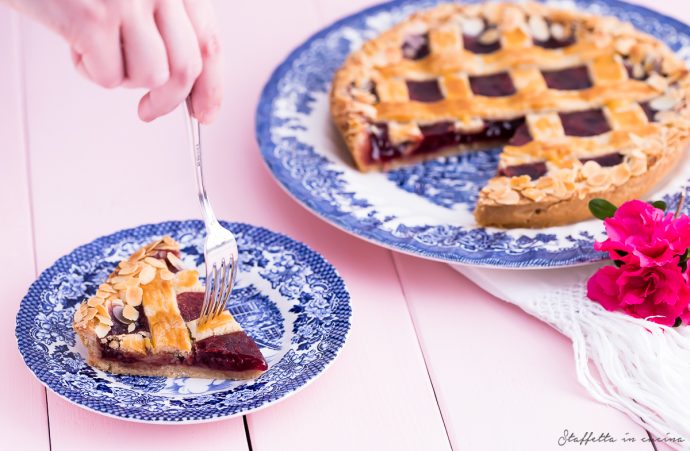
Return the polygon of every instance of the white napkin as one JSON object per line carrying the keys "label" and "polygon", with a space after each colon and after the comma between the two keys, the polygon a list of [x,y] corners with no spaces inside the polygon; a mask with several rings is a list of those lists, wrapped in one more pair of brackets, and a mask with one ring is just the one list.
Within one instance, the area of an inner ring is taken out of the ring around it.
{"label": "white napkin", "polygon": [[486,291],[499,298],[518,306],[528,313],[551,325],[572,340],[578,380],[595,399],[623,411],[634,421],[660,438],[682,438],[683,442],[665,442],[676,449],[690,449],[690,326],[670,328],[615,312],[609,312],[586,297],[586,282],[599,266],[591,265],[560,269],[535,270],[485,269],[450,265]]}

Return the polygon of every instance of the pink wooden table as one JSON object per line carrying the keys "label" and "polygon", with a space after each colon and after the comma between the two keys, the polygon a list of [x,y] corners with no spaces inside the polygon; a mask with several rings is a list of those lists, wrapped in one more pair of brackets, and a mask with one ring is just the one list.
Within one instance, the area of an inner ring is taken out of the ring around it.
{"label": "pink wooden table", "polygon": [[[540,322],[485,293],[449,267],[384,250],[340,232],[302,209],[277,186],[263,165],[254,138],[253,115],[261,87],[287,52],[320,28],[342,16],[374,3],[370,0],[259,0],[234,2],[216,1],[226,61],[227,98],[218,121],[204,131],[207,182],[211,198],[221,218],[263,225],[306,242],[335,264],[348,284],[352,296],[354,320],[349,341],[333,366],[306,390],[274,407],[239,418],[189,427],[135,424],[108,418],[81,409],[46,391],[29,373],[17,352],[14,336],[14,318],[21,298],[38,273],[76,246],[104,234],[143,223],[198,217],[198,213],[181,111],[149,125],[139,122],[135,113],[139,92],[102,90],[81,79],[72,68],[66,46],[56,36],[0,7],[0,233],[5,253],[0,278],[0,348],[5,361],[0,372],[0,430],[4,449],[69,451],[90,450],[96,443],[100,451],[129,449],[204,450],[554,450],[564,430],[646,437],[646,432],[621,413],[592,401],[577,383],[569,340]],[[670,14],[690,18],[690,4],[682,0],[646,2]],[[653,449],[651,443],[588,445],[587,449]],[[386,374],[382,383],[373,374]]]}

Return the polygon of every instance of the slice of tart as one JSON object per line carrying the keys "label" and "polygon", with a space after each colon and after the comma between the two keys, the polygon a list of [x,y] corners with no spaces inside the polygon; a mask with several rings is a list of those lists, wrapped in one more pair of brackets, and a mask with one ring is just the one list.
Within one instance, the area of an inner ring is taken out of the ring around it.
{"label": "slice of tart", "polygon": [[505,145],[496,175],[479,194],[474,216],[480,225],[508,227],[541,227],[575,222],[590,217],[587,202],[597,196],[617,203],[643,196],[679,162],[690,135],[690,79],[685,63],[662,42],[614,18],[555,8],[539,3],[482,2],[474,4],[445,4],[415,14],[353,52],[334,76],[331,94],[331,112],[357,167],[363,171],[386,170],[447,154]]}
{"label": "slice of tart", "polygon": [[87,362],[92,366],[111,373],[150,376],[215,378],[220,379],[248,379],[257,377],[267,370],[267,364],[257,345],[227,310],[199,326],[198,322],[204,298],[204,289],[200,283],[197,269],[184,269],[180,256],[179,244],[167,236],[139,249],[128,260],[123,260],[105,282],[100,285],[96,294],[79,305],[74,316],[73,328],[87,349]]}

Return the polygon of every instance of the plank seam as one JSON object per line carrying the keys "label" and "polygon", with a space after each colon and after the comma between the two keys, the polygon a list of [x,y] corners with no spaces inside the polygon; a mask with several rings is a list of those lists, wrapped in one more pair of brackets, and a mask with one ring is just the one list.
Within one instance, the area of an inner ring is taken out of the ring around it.
{"label": "plank seam", "polygon": [[440,405],[439,400],[429,368],[427,361],[427,356],[422,345],[419,332],[413,314],[412,316],[411,306],[407,296],[394,252],[389,250],[388,252],[392,262],[395,274],[397,279],[404,299],[406,304],[408,314],[414,330],[418,347],[420,350],[429,382],[431,386],[432,390],[442,422],[450,448],[453,450],[453,443],[452,443],[444,415]]}
{"label": "plank seam", "polygon": [[[18,17],[16,12],[11,12],[11,35],[15,43],[14,47],[15,57],[19,64],[17,64],[17,81],[19,89],[19,98],[20,116],[22,136],[22,147],[24,151],[24,160],[27,185],[27,189],[26,193],[29,207],[29,215],[32,253],[34,276],[38,278],[38,269],[35,226],[35,211],[30,152],[28,122],[27,99],[27,93],[25,80],[26,68],[25,53],[22,51],[24,44]],[[49,406],[47,390],[43,385],[46,414],[46,418],[49,450],[52,450],[52,445]]]}

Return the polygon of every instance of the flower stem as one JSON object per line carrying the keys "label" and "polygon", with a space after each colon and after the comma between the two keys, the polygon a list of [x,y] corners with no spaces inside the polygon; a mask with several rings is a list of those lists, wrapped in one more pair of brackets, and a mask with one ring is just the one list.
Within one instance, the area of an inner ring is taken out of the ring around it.
{"label": "flower stem", "polygon": [[674,215],[674,219],[679,217],[677,216],[679,216],[684,205],[686,196],[685,195],[685,191],[684,191],[682,192],[681,192],[679,201]]}

